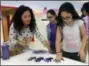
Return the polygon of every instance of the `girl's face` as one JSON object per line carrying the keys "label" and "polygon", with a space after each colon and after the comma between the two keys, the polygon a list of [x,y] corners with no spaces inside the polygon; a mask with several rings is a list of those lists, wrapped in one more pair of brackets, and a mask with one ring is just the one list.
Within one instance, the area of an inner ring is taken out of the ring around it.
{"label": "girl's face", "polygon": [[87,14],[88,13],[84,10],[83,9],[82,13],[85,17]]}
{"label": "girl's face", "polygon": [[51,22],[55,20],[55,16],[51,15],[53,14],[48,13],[47,16],[48,20]]}
{"label": "girl's face", "polygon": [[66,23],[69,24],[72,22],[72,17],[71,13],[65,12],[66,11],[62,12],[61,13],[62,20]]}
{"label": "girl's face", "polygon": [[30,24],[31,20],[31,16],[29,11],[25,11],[22,15],[21,19],[22,19],[23,24],[26,26]]}

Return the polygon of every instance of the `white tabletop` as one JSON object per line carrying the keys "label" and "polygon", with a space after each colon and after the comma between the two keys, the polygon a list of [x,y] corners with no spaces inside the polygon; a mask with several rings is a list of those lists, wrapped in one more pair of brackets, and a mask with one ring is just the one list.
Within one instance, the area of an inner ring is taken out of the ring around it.
{"label": "white tabletop", "polygon": [[12,57],[9,58],[11,59],[5,60],[1,59],[1,65],[89,65],[87,64],[73,60],[66,58],[64,58],[64,61],[59,62],[61,63],[55,63],[54,61],[50,62],[46,63],[48,62],[43,61],[39,62],[35,62],[34,60],[32,61],[28,61],[29,58],[34,56],[37,57],[45,57],[43,58],[53,57],[55,60],[55,54],[51,54],[47,53],[43,54],[35,54],[31,52],[33,51],[28,51],[26,52]]}

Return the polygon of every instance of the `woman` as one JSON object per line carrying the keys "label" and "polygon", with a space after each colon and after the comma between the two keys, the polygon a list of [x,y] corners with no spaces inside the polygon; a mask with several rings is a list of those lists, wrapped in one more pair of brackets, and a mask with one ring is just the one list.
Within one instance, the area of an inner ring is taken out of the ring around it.
{"label": "woman", "polygon": [[22,5],[18,8],[17,9],[12,19],[12,23],[10,27],[9,39],[8,43],[9,42],[8,44],[10,45],[10,48],[14,48],[14,47],[19,45],[25,49],[26,48],[27,50],[28,45],[32,40],[33,36],[36,35],[37,39],[38,37],[40,41],[46,46],[47,46],[47,42],[46,41],[40,33],[38,29],[36,24],[34,15],[32,9],[26,6]]}
{"label": "woman", "polygon": [[67,57],[71,59],[77,60],[78,61],[82,61],[80,60],[84,61],[85,55],[84,48],[85,50],[86,42],[86,35],[85,26],[83,20],[81,20],[79,16],[74,8],[74,7],[71,3],[67,2],[63,4],[62,4],[59,10],[58,15],[58,25],[57,29],[56,42],[56,56],[57,60],[60,59],[62,59],[62,55],[65,57]]}
{"label": "woman", "polygon": [[50,47],[50,52],[52,53],[56,53],[55,45],[56,35],[56,30],[57,26],[56,15],[55,11],[52,9],[51,9],[47,11],[47,17],[50,22],[49,23],[47,26],[47,36],[49,41]]}

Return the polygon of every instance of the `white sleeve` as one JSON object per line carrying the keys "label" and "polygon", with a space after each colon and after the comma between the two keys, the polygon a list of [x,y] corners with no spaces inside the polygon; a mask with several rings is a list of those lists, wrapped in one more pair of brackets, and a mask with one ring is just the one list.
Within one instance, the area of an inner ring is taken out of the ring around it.
{"label": "white sleeve", "polygon": [[78,20],[78,24],[80,28],[84,23],[84,21],[82,20]]}
{"label": "white sleeve", "polygon": [[37,26],[36,29],[34,33],[39,40],[44,44],[45,39],[41,34]]}

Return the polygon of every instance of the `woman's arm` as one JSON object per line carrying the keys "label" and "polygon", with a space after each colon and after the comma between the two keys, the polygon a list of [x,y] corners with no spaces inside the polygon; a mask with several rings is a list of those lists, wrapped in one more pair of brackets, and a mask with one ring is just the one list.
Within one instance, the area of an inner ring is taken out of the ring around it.
{"label": "woman's arm", "polygon": [[10,27],[9,34],[9,40],[7,42],[10,47],[10,49],[13,48],[14,48],[14,47],[17,43],[16,36],[16,32],[14,28],[13,23],[12,23]]}
{"label": "woman's arm", "polygon": [[44,45],[46,47],[49,49],[49,44],[47,40],[45,40],[45,39],[41,34],[37,26],[35,31],[36,32],[34,32],[36,36]]}
{"label": "woman's arm", "polygon": [[19,43],[20,46],[25,47],[26,43],[24,39],[20,40],[18,39],[17,32],[14,27],[13,22],[10,27],[9,38],[9,40],[7,42],[11,50],[17,46]]}

